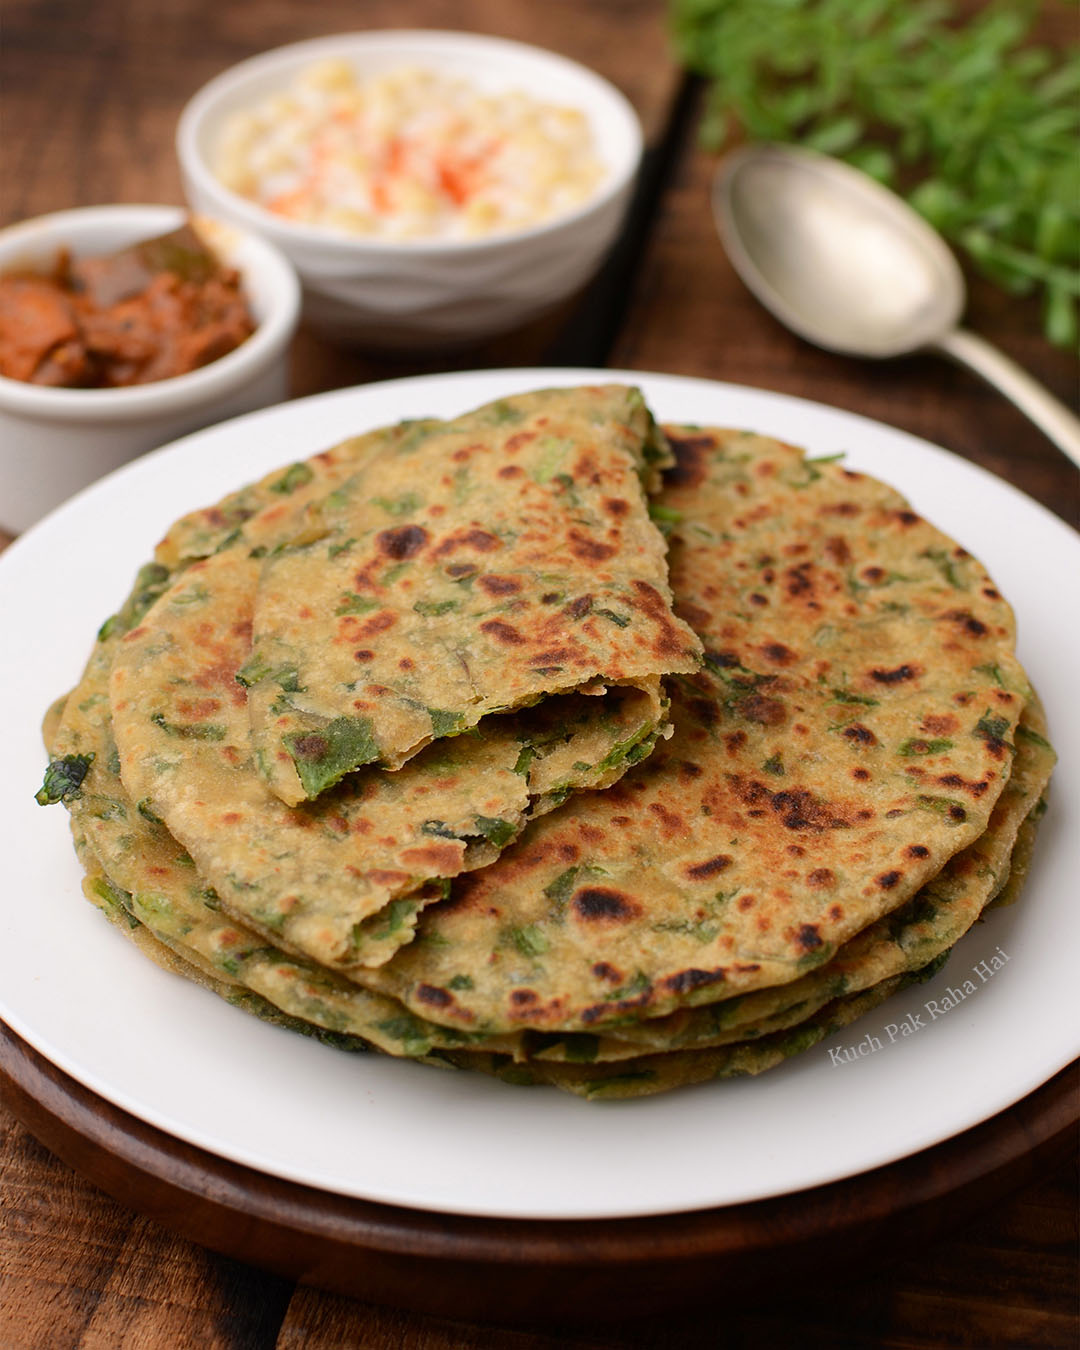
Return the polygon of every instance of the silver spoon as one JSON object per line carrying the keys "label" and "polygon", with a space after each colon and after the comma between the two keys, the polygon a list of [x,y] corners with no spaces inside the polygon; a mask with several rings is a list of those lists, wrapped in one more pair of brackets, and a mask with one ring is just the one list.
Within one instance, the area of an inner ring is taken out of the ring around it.
{"label": "silver spoon", "polygon": [[935,350],[972,369],[1012,401],[1072,460],[1080,465],[1080,420],[1018,365],[978,335],[958,327],[967,297],[959,265],[939,235],[906,203],[866,175],[840,161],[803,149],[768,144],[746,147],[725,158],[712,189],[715,221],[731,262],[749,289],[789,328],[820,347],[850,355],[883,359],[923,349]]}

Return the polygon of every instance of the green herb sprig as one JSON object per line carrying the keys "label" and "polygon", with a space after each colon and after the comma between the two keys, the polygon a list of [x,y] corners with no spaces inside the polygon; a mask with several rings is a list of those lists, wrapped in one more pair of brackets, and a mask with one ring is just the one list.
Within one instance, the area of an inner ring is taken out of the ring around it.
{"label": "green herb sprig", "polygon": [[711,81],[702,133],[707,146],[720,149],[739,128],[749,138],[799,143],[842,158],[898,190],[985,275],[1011,293],[1041,295],[1045,335],[1057,346],[1076,346],[1080,272],[1080,45],[1057,50],[1026,44],[1039,7],[1033,0],[994,3],[962,22],[950,0],[670,0],[676,50],[688,67]]}

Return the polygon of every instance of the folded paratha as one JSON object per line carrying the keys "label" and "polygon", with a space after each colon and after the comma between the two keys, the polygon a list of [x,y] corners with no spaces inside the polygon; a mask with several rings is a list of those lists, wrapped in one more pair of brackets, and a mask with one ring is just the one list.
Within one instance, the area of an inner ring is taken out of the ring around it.
{"label": "folded paratha", "polygon": [[[493,859],[529,818],[553,808],[579,787],[604,787],[647,753],[666,728],[666,702],[656,676],[554,697],[511,716],[487,719],[482,730],[432,749],[404,776],[369,770],[303,811],[287,808],[267,791],[255,770],[248,734],[245,683],[236,676],[249,661],[253,603],[262,559],[291,536],[296,507],[350,478],[371,456],[417,431],[413,423],[347,442],[177,522],[159,548],[160,561],[143,570],[137,599],[104,627],[91,663],[57,737],[58,756],[100,753],[123,764],[129,795],[145,813],[167,820],[227,909],[292,950],[342,969],[384,961],[411,936],[419,907],[441,896],[447,878]],[[116,782],[98,782],[103,763],[91,772],[85,795],[117,801]],[[109,707],[105,682],[111,670],[114,706]]]}
{"label": "folded paratha", "polygon": [[410,936],[417,910],[443,893],[439,883],[494,859],[531,818],[561,803],[575,787],[611,782],[648,749],[666,718],[658,680],[610,691],[605,699],[565,695],[514,716],[493,719],[475,734],[438,743],[395,774],[370,767],[304,807],[288,807],[271,793],[257,771],[249,736],[246,688],[235,678],[250,653],[250,624],[259,564],[245,548],[232,547],[194,564],[165,592],[138,626],[118,641],[109,681],[112,727],[127,795],[161,819],[186,849],[227,910],[293,950],[340,969],[382,963]]}
{"label": "folded paratha", "polygon": [[255,605],[251,658],[243,665],[257,763],[272,791],[290,806],[317,797],[346,773],[371,762],[394,770],[434,740],[459,735],[489,717],[571,690],[601,696],[609,686],[641,684],[663,674],[693,671],[700,662],[700,644],[691,629],[672,615],[663,537],[650,519],[643,483],[652,486],[668,452],[637,389],[614,386],[551,390],[504,399],[452,422],[422,425],[367,458],[347,483],[306,509],[288,541],[263,559]]}
{"label": "folded paratha", "polygon": [[597,1031],[794,980],[831,960],[842,943],[910,900],[955,855],[982,835],[1012,768],[1015,727],[1031,689],[1015,657],[1013,615],[980,564],[882,484],[769,439],[739,432],[673,429],[678,465],[669,475],[662,503],[673,520],[670,561],[678,608],[705,640],[705,670],[670,681],[675,736],[610,790],[577,799],[573,811],[545,818],[495,864],[458,882],[449,900],[427,911],[415,943],[365,981],[434,1021],[492,1035],[523,1027],[551,1031]]}

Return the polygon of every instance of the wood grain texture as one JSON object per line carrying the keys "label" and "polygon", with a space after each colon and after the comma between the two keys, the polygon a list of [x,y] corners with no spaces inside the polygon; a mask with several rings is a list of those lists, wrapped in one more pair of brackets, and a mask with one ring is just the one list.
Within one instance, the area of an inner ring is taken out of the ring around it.
{"label": "wood grain texture", "polygon": [[427,27],[483,32],[544,46],[589,65],[617,85],[635,105],[649,141],[658,140],[666,127],[676,70],[667,54],[663,5],[651,0],[417,0],[407,6],[388,0],[261,0],[257,3],[214,4],[206,0],[160,0],[152,6],[134,0],[4,0],[4,43],[0,57],[4,83],[4,134],[0,141],[0,224],[54,210],[106,202],[183,200],[172,144],[177,119],[183,105],[205,81],[237,61],[276,46],[333,33],[388,28]]}
{"label": "wood grain texture", "polygon": [[[932,1150],[860,1177],[791,1196],[713,1211],[641,1220],[596,1222],[499,1221],[430,1214],[333,1196],[257,1173],[184,1144],[124,1113],[74,1082],[0,1025],[0,1079],[11,1111],[60,1157],[122,1201],[227,1255],[243,1254],[260,1265],[323,1287],[420,1312],[529,1324],[575,1324],[632,1315],[648,1320],[710,1305],[755,1306],[772,1295],[780,1268],[786,1294],[813,1290],[842,1270],[842,1281],[927,1245],[940,1229],[998,1201],[1071,1145],[1080,1108],[1077,1065],[996,1119]],[[152,1267],[167,1290],[175,1282],[172,1320],[198,1341],[215,1332],[217,1322],[199,1323],[197,1303],[185,1304],[184,1290],[207,1287],[207,1269],[225,1286],[230,1274],[168,1237],[155,1243],[151,1267],[141,1243],[112,1256],[94,1313],[79,1335],[100,1324],[113,1336],[155,1325],[155,1314],[125,1302],[129,1280]],[[305,1298],[297,1305],[306,1336],[334,1314]]]}
{"label": "wood grain texture", "polygon": [[[691,1346],[746,1350],[857,1348],[861,1350],[940,1350],[945,1346],[1069,1348],[1075,1344],[1075,1319],[1069,1292],[1075,1277],[1077,1165],[1071,1162],[1028,1191],[994,1210],[977,1227],[911,1252],[894,1266],[852,1279],[841,1270],[811,1289],[790,1293],[779,1271],[775,1292],[765,1300],[719,1301],[713,1314],[592,1327],[564,1323],[558,1330],[482,1328],[447,1319],[414,1316],[300,1288],[291,1300],[276,1350],[328,1350],[353,1344],[376,1350],[667,1350]],[[984,1258],[988,1250],[994,1254],[990,1271]]]}
{"label": "wood grain texture", "polygon": [[[647,192],[683,79],[668,51],[663,0],[414,0],[405,10],[394,0],[261,0],[257,3],[215,4],[210,0],[164,0],[151,6],[132,0],[4,0],[4,40],[0,45],[3,133],[0,137],[0,225],[68,207],[114,202],[181,202],[183,198],[173,144],[176,122],[185,103],[205,81],[237,61],[273,47],[333,33],[386,28],[442,28],[482,32],[542,46],[586,64],[611,81],[628,97],[640,117],[648,148],[642,184]],[[626,289],[622,266],[582,295],[519,331],[475,347],[433,352],[408,360],[340,349],[302,329],[293,350],[291,394],[301,396],[374,380],[444,370],[565,363],[603,364],[608,341],[594,335],[595,314],[611,291]]]}
{"label": "wood grain texture", "polygon": [[17,1123],[8,1110],[0,1106],[0,1345],[7,1349],[78,1346],[82,1350],[112,1350],[189,1345],[224,1350],[243,1345],[272,1345],[291,1293],[292,1283],[221,1257],[175,1235],[121,1205],[63,1165]]}
{"label": "wood grain texture", "polygon": [[[792,1295],[781,1278],[769,1299],[724,1304],[723,1315],[587,1327],[566,1323],[556,1329],[492,1327],[398,1311],[298,1286],[285,1306],[289,1285],[186,1244],[149,1221],[138,1221],[43,1150],[0,1108],[4,1206],[0,1226],[0,1343],[8,1350],[79,1350],[103,1344],[87,1336],[125,1230],[144,1253],[129,1297],[141,1306],[140,1339],[105,1343],[135,1350],[169,1350],[213,1344],[237,1350],[326,1350],[353,1346],[373,1350],[665,1350],[688,1345],[752,1348],[853,1346],[935,1350],[943,1346],[1013,1347],[1070,1347],[1075,1345],[1077,1164],[1068,1163],[951,1237],[913,1250],[896,1264],[852,1280],[842,1268],[811,1290]],[[180,1259],[197,1279],[181,1298],[216,1310],[218,1341],[184,1339],[187,1312],[164,1298],[157,1268],[184,1248]]]}

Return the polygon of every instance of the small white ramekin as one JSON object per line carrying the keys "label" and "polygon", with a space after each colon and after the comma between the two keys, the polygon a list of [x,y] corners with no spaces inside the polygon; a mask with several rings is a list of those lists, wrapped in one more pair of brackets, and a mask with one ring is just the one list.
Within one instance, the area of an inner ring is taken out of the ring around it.
{"label": "small white ramekin", "polygon": [[[620,92],[592,71],[552,52],[498,38],[463,33],[416,30],[347,34],[298,43],[246,60],[207,83],[184,108],[178,128],[177,150],[188,199],[196,209],[258,231],[271,240],[294,262],[303,284],[305,320],[329,338],[393,350],[432,350],[489,337],[519,326],[573,294],[595,273],[623,223],[642,153],[642,132],[635,112]],[[485,91],[520,90],[542,100],[578,108],[587,118],[607,176],[594,195],[574,211],[527,230],[461,241],[364,239],[291,222],[224,187],[210,168],[226,119],[285,87],[301,69],[327,58],[345,59],[363,76],[410,64],[463,77]]]}
{"label": "small white ramekin", "polygon": [[[240,272],[244,291],[257,326],[254,333],[236,350],[193,372],[157,382],[115,389],[76,389],[44,387],[0,377],[0,525],[13,533],[23,530],[67,497],[129,459],[190,431],[282,400],[287,396],[288,348],[298,322],[300,291],[294,270],[276,248],[251,232],[210,219],[197,218],[192,222],[217,256]],[[0,232],[0,273],[50,270],[63,248],[76,257],[106,254],[177,228],[188,214],[178,206],[112,205],[65,211],[25,221]]]}

